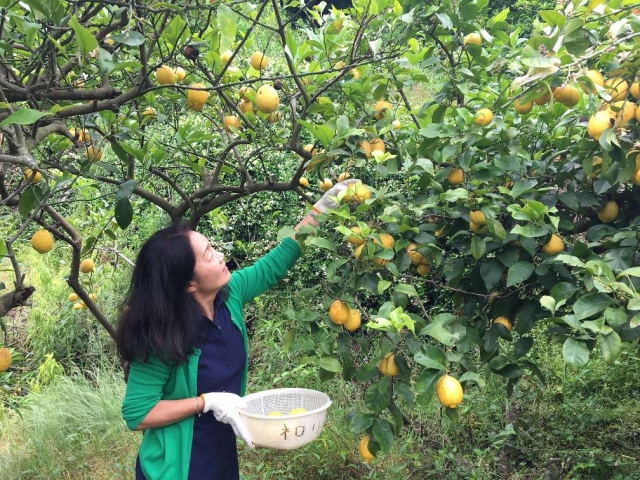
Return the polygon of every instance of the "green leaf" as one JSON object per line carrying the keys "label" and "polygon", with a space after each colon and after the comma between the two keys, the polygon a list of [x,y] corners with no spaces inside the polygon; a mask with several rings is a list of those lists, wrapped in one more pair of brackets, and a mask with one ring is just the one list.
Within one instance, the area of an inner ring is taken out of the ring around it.
{"label": "green leaf", "polygon": [[385,452],[389,452],[393,446],[394,440],[393,426],[389,421],[379,418],[374,421],[372,431],[373,437],[377,440],[381,447],[381,451]]}
{"label": "green leaf", "polygon": [[430,336],[434,338],[445,345],[450,346],[454,345],[456,337],[449,332],[445,327],[439,324],[433,323],[423,328],[419,333],[420,336]]}
{"label": "green leaf", "polygon": [[129,198],[133,192],[137,184],[137,180],[127,180],[121,184],[119,190],[116,195],[116,201],[118,201]]}
{"label": "green leaf", "polygon": [[392,283],[392,282],[385,280],[380,280],[378,284],[378,294],[382,294]]}
{"label": "green leaf", "polygon": [[544,236],[549,233],[549,226],[520,225],[516,225],[511,231],[510,233],[528,238],[534,238]]}
{"label": "green leaf", "polygon": [[365,414],[359,413],[352,416],[349,425],[350,430],[354,433],[361,433],[365,431],[373,424],[374,416],[370,414]]}
{"label": "green leaf", "polygon": [[521,195],[534,188],[538,183],[536,180],[528,180],[524,181],[517,181],[514,186],[511,192],[511,195],[514,200]]}
{"label": "green leaf", "polygon": [[335,252],[336,250],[336,246],[334,242],[328,239],[320,237],[311,236],[306,238],[306,244],[312,245]]}
{"label": "green leaf", "polygon": [[136,31],[131,30],[121,34],[116,34],[112,35],[112,37],[116,43],[121,43],[130,46],[134,47],[142,45],[145,43],[145,39],[143,35]]}
{"label": "green leaf", "polygon": [[527,45],[522,52],[520,59],[523,65],[530,67],[541,68],[545,68],[554,67],[556,64],[554,58],[545,57],[545,56],[538,52],[529,45]]}
{"label": "green leaf", "polygon": [[446,370],[446,355],[439,349],[430,345],[423,344],[418,352],[414,356],[415,361],[419,364],[424,366],[429,369],[436,369],[444,371]]}
{"label": "green leaf", "polygon": [[486,245],[484,241],[481,237],[474,235],[471,241],[471,252],[474,258],[478,260],[483,256],[486,250]]}
{"label": "green leaf", "polygon": [[416,290],[412,285],[404,284],[398,284],[394,289],[394,291],[398,292],[403,293],[409,296],[413,296],[417,297],[419,295],[418,294]]}
{"label": "green leaf", "polygon": [[370,385],[364,396],[364,401],[367,408],[373,412],[379,413],[386,409],[392,397],[392,391],[390,384],[391,377],[386,376]]}
{"label": "green leaf", "polygon": [[[0,257],[7,256],[8,254],[8,250],[6,245],[6,241],[4,239],[0,239]],[[0,289],[4,288],[4,286],[1,288]]]}
{"label": "green leaf", "polygon": [[622,276],[629,276],[640,277],[640,267],[634,267],[623,270],[617,276],[618,278]]}
{"label": "green leaf", "polygon": [[516,364],[509,364],[497,370],[491,369],[494,373],[509,379],[514,379],[522,377],[522,371],[520,367]]}
{"label": "green leaf", "polygon": [[556,303],[555,299],[551,296],[542,296],[540,299],[540,304],[547,309],[554,313],[556,309]]}
{"label": "green leaf", "polygon": [[119,226],[122,230],[126,229],[130,224],[132,220],[133,216],[133,209],[130,202],[128,198],[124,198],[116,202],[115,211],[115,219]]}
{"label": "green leaf", "polygon": [[483,261],[480,265],[480,274],[485,284],[487,291],[491,291],[499,282],[502,276],[503,272],[503,266],[501,262],[495,258],[491,258]]}
{"label": "green leaf", "polygon": [[559,11],[553,11],[543,10],[538,12],[544,21],[550,26],[554,26],[563,27],[566,21],[565,17]]}
{"label": "green leaf", "polygon": [[517,358],[523,357],[525,355],[530,351],[534,343],[533,337],[521,337],[515,342],[514,347],[514,352]]}
{"label": "green leaf", "polygon": [[613,364],[614,362],[620,354],[622,349],[622,342],[620,337],[617,332],[612,330],[607,334],[600,334],[598,337],[598,342],[602,351],[604,359],[609,364]]}
{"label": "green leaf", "polygon": [[23,193],[20,198],[18,210],[21,216],[24,217],[28,216],[31,211],[37,206],[38,202],[35,196],[33,188],[28,188]]}
{"label": "green leaf", "polygon": [[236,15],[231,8],[221,2],[217,9],[218,22],[220,26],[220,33],[221,37],[220,42],[220,51],[223,52],[226,50],[230,49],[234,46],[236,39],[238,20]]}
{"label": "green leaf", "polygon": [[318,125],[313,123],[309,121],[301,120],[297,121],[303,126],[316,138],[322,143],[325,148],[328,148],[329,144],[333,138],[335,134],[334,129],[326,125]]}
{"label": "green leaf", "polygon": [[69,19],[69,24],[74,31],[76,40],[80,51],[84,56],[91,52],[96,48],[98,44],[96,38],[92,35],[90,31],[81,25],[78,21],[75,15]]}
{"label": "green leaf", "polygon": [[534,265],[528,262],[519,261],[514,264],[510,267],[508,271],[507,282],[507,287],[513,286],[521,283],[528,279],[533,273],[535,269]]}
{"label": "green leaf", "polygon": [[51,115],[51,113],[47,112],[43,112],[27,108],[23,108],[14,112],[6,118],[0,123],[0,127],[2,126],[15,124],[22,125],[29,125],[34,123],[43,117]]}
{"label": "green leaf", "polygon": [[612,298],[603,293],[590,293],[579,298],[573,306],[574,316],[578,321],[592,316],[604,310],[612,304],[613,302]]}
{"label": "green leaf", "polygon": [[573,366],[581,367],[587,364],[589,360],[589,351],[584,342],[575,339],[569,336],[566,340],[563,346],[563,356],[566,363]]}
{"label": "green leaf", "polygon": [[339,361],[335,358],[331,357],[323,357],[318,360],[317,365],[321,368],[330,372],[337,373],[342,373],[342,366]]}

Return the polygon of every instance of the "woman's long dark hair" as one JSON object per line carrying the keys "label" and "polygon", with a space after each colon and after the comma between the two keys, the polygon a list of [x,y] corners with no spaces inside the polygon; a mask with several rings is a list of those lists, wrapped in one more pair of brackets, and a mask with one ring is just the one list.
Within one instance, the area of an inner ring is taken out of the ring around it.
{"label": "woman's long dark hair", "polygon": [[189,238],[190,228],[184,224],[177,224],[158,231],[147,240],[140,250],[134,270],[128,294],[121,310],[116,342],[119,354],[125,362],[131,362],[135,360],[146,361],[152,352],[165,362],[176,363],[185,362],[196,346],[198,340],[197,331],[201,310],[191,293],[187,292],[189,282],[192,278],[196,259]]}

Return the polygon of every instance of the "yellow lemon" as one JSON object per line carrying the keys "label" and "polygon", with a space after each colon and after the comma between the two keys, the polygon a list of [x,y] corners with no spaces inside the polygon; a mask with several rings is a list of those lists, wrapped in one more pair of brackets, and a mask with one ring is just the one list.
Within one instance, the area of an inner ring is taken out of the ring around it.
{"label": "yellow lemon", "polygon": [[221,59],[224,64],[229,63],[233,55],[233,51],[231,50],[225,50],[221,55]]}
{"label": "yellow lemon", "polygon": [[448,175],[448,180],[451,185],[458,185],[462,184],[465,180],[465,176],[464,171],[460,168],[453,168]]}
{"label": "yellow lemon", "polygon": [[447,408],[455,408],[463,401],[463,390],[459,381],[454,377],[447,375],[443,375],[438,381],[436,385],[436,390],[440,403]]}
{"label": "yellow lemon", "polygon": [[551,255],[564,251],[564,243],[562,239],[556,234],[552,234],[550,239],[543,247],[543,251],[548,254]]}
{"label": "yellow lemon", "polygon": [[469,215],[470,222],[472,222],[479,226],[486,225],[486,219],[485,215],[482,211],[478,210],[476,211],[471,211]]}
{"label": "yellow lemon", "polygon": [[343,182],[347,179],[350,178],[350,174],[347,172],[342,172],[338,177],[338,182]]}
{"label": "yellow lemon", "polygon": [[399,370],[395,362],[395,355],[392,353],[387,353],[384,357],[379,364],[379,370],[383,375],[388,376],[395,376],[399,374]]}
{"label": "yellow lemon", "polygon": [[290,415],[294,415],[299,414],[306,413],[309,411],[305,408],[301,407],[297,408],[295,408],[290,411],[289,414]]}
{"label": "yellow lemon", "polygon": [[423,276],[427,276],[430,273],[431,269],[430,265],[424,264],[419,264],[417,267],[417,271],[419,275]]}
{"label": "yellow lemon", "polygon": [[310,185],[308,179],[305,177],[301,177],[299,180],[299,185],[303,186],[308,188]]}
{"label": "yellow lemon", "polygon": [[614,221],[617,217],[619,213],[619,205],[614,201],[612,200],[607,202],[603,208],[599,210],[597,215],[601,222],[606,223],[610,223]]}
{"label": "yellow lemon", "polygon": [[279,411],[271,411],[267,413],[267,416],[283,416],[283,413]]}
{"label": "yellow lemon", "polygon": [[259,52],[254,52],[251,56],[250,62],[252,67],[256,70],[262,70],[266,67],[268,63],[268,59],[263,53],[258,51]]}
{"label": "yellow lemon", "polygon": [[264,113],[270,113],[276,111],[280,105],[280,101],[278,93],[272,86],[268,85],[262,85],[258,90],[256,96],[256,102],[258,110]]}
{"label": "yellow lemon", "polygon": [[[587,70],[586,76],[596,85],[603,87],[605,81],[604,77],[600,71],[594,70]],[[590,91],[587,87],[583,85],[582,90],[586,93],[594,93],[595,90]]]}
{"label": "yellow lemon", "polygon": [[95,163],[101,160],[103,154],[101,150],[99,148],[95,147],[92,145],[88,146],[86,152],[87,159]]}
{"label": "yellow lemon", "polygon": [[254,107],[252,102],[250,101],[242,100],[238,105],[240,111],[244,114],[254,111]]}
{"label": "yellow lemon", "polygon": [[629,92],[634,98],[639,99],[640,99],[640,82],[634,82],[629,88]]}
{"label": "yellow lemon", "polygon": [[[196,109],[199,107],[201,109],[204,104],[208,101],[210,95],[208,91],[204,90],[196,90],[188,89],[187,92],[187,107],[193,110],[200,111]],[[194,83],[189,86],[194,89],[201,89],[206,88],[206,85],[202,83]]]}
{"label": "yellow lemon", "polygon": [[579,103],[580,99],[580,91],[576,88],[570,85],[564,85],[554,89],[553,94],[554,99],[559,102],[568,107],[572,107]]}
{"label": "yellow lemon", "polygon": [[518,98],[514,102],[514,107],[517,113],[522,114],[526,114],[532,111],[534,103],[531,101],[523,103],[522,104]]}
{"label": "yellow lemon", "polygon": [[428,259],[421,253],[417,249],[417,244],[412,242],[407,248],[407,252],[410,258],[412,264],[421,264],[428,265],[429,263]]}
{"label": "yellow lemon", "polygon": [[493,323],[498,323],[504,325],[510,332],[512,329],[512,323],[507,317],[501,316],[494,319]]}
{"label": "yellow lemon", "polygon": [[538,105],[542,105],[548,103],[551,97],[551,94],[549,90],[544,87],[539,87],[535,89],[535,92],[541,94],[533,100],[534,103]]}
{"label": "yellow lemon", "polygon": [[360,440],[359,445],[359,451],[360,455],[366,463],[372,462],[376,457],[369,451],[368,447],[370,436],[366,435]]}
{"label": "yellow lemon", "polygon": [[609,78],[604,83],[604,87],[611,96],[611,102],[621,101],[625,99],[627,95],[629,88],[628,83],[624,79],[620,78]]}
{"label": "yellow lemon", "polygon": [[83,273],[91,273],[94,269],[95,265],[93,260],[89,259],[86,259],[81,262],[80,267],[80,271]]}
{"label": "yellow lemon", "polygon": [[587,129],[588,133],[591,138],[595,140],[599,140],[602,134],[608,129],[612,127],[612,120],[610,115],[605,111],[599,111],[589,118]]}
{"label": "yellow lemon", "polygon": [[471,44],[482,45],[482,39],[481,35],[477,32],[473,32],[463,37],[463,41],[464,45]]}
{"label": "yellow lemon", "polygon": [[42,176],[41,172],[37,171],[34,174],[32,169],[28,168],[25,171],[25,179],[31,183],[32,184],[36,184],[40,182],[42,177]]}
{"label": "yellow lemon", "polygon": [[78,300],[79,297],[78,296],[76,293],[71,293],[70,295],[69,293],[68,299],[70,302],[74,302]]}
{"label": "yellow lemon", "polygon": [[319,182],[320,191],[321,190],[325,192],[329,190],[333,186],[333,182],[330,179],[326,178],[324,180]]}
{"label": "yellow lemon", "polygon": [[163,65],[156,70],[156,78],[159,84],[163,85],[172,84],[175,82],[175,77],[176,75],[174,69],[166,65]]}
{"label": "yellow lemon", "polygon": [[356,331],[361,325],[361,312],[357,309],[350,309],[349,316],[348,320],[343,324],[344,328],[349,331],[352,332]]}
{"label": "yellow lemon", "polygon": [[53,236],[49,231],[45,230],[39,230],[32,236],[31,241],[32,246],[38,253],[43,254],[48,252],[52,250],[54,244],[54,240]]}
{"label": "yellow lemon", "polygon": [[330,308],[329,315],[332,322],[341,325],[348,321],[350,313],[350,309],[346,303],[340,300],[336,300],[332,302]]}
{"label": "yellow lemon", "polygon": [[187,74],[187,72],[181,67],[177,67],[175,71],[175,74],[178,81],[181,82],[183,81]]}
{"label": "yellow lemon", "polygon": [[351,228],[351,231],[354,232],[354,235],[350,235],[347,240],[350,244],[361,245],[365,243],[365,240],[361,232],[361,228],[357,226]]}
{"label": "yellow lemon", "polygon": [[380,120],[385,117],[386,114],[393,109],[392,104],[384,100],[380,100],[375,103],[374,109],[374,119]]}
{"label": "yellow lemon", "polygon": [[7,348],[1,348],[0,351],[0,372],[4,372],[8,370],[12,363],[12,356],[11,351]]}
{"label": "yellow lemon", "polygon": [[228,115],[230,116],[226,116],[223,120],[223,126],[224,130],[230,133],[232,133],[234,128],[235,130],[240,129],[241,123],[240,119],[236,116],[232,115]]}
{"label": "yellow lemon", "polygon": [[475,124],[483,127],[488,125],[492,122],[494,117],[493,113],[490,109],[484,108],[478,111],[475,120]]}
{"label": "yellow lemon", "polygon": [[384,153],[386,150],[386,148],[383,140],[379,138],[374,138],[368,141],[371,151],[371,152],[376,151],[380,151]]}

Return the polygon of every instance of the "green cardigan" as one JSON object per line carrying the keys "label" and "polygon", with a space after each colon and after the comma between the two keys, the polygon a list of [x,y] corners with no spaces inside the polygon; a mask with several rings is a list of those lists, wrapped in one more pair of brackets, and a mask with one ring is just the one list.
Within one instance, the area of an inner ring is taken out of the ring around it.
{"label": "green cardigan", "polygon": [[[147,362],[132,361],[122,409],[123,416],[128,428],[135,430],[159,401],[197,397],[197,374],[200,351],[196,350],[189,358],[188,362],[175,366],[166,365],[155,356],[150,356]],[[232,321],[241,331],[247,355],[247,359],[242,381],[241,395],[245,395],[249,362],[248,357],[248,339],[242,306],[274,285],[284,277],[299,257],[301,253],[298,243],[288,236],[275,248],[251,266],[232,273],[229,285],[229,296],[225,303],[229,308]],[[166,479],[187,480],[191,453],[194,417],[190,417],[165,427],[145,430],[139,453],[142,470],[148,480]]]}

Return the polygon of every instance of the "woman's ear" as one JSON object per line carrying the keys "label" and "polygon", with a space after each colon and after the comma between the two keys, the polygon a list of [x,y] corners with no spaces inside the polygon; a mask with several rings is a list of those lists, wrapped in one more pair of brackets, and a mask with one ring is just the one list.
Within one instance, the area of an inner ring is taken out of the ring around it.
{"label": "woman's ear", "polygon": [[194,281],[192,280],[188,282],[187,292],[189,293],[193,293],[197,291],[197,288]]}

